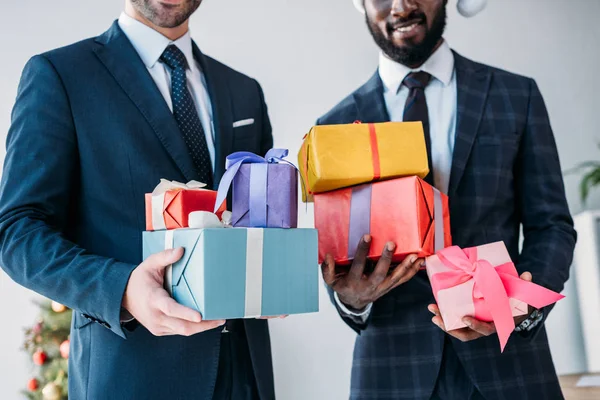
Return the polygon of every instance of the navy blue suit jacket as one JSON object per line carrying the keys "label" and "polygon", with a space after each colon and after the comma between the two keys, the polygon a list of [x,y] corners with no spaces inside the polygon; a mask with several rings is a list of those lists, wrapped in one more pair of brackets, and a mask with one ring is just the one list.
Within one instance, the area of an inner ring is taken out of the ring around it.
{"label": "navy blue suit jacket", "polygon": [[[542,96],[533,80],[471,61],[454,53],[458,92],[457,107],[458,117],[449,191],[450,208],[453,243],[464,248],[497,241],[504,241],[519,272],[530,271],[535,282],[558,292],[562,290],[569,273],[576,236],[566,201],[560,165],[555,142]],[[445,333],[432,323],[427,305],[434,302],[426,274],[421,272],[411,280],[375,302],[369,319],[365,325],[344,317],[345,321],[360,334],[356,339],[352,372],[351,399],[430,399],[440,368]],[[504,352],[500,354],[497,335],[465,343],[452,339],[452,344],[471,379],[486,399],[561,399],[561,395],[544,328],[529,335],[513,334]],[[370,80],[319,120],[318,124],[389,121],[383,97],[382,83],[377,72]],[[520,226],[524,234],[523,248],[519,254]]]}
{"label": "navy blue suit jacket", "polygon": [[[69,373],[70,399],[211,399],[216,377],[221,333],[219,329],[191,336],[154,337],[143,326],[129,333],[120,326],[121,301],[130,273],[142,260],[142,232],[145,228],[144,194],[150,192],[161,178],[186,182],[197,178],[192,160],[171,112],[137,53],[116,23],[101,36],[33,57],[24,69],[12,117],[0,195],[0,263],[9,276],[18,283],[74,309],[72,329]],[[232,152],[244,150],[264,154],[272,145],[271,127],[261,88],[257,82],[204,55],[194,46],[194,53],[206,76],[214,114],[216,137],[216,184],[224,172],[225,157]],[[261,399],[274,399],[271,355],[268,329],[266,321],[250,320],[244,322]],[[255,124],[233,129],[233,121],[254,118]]]}

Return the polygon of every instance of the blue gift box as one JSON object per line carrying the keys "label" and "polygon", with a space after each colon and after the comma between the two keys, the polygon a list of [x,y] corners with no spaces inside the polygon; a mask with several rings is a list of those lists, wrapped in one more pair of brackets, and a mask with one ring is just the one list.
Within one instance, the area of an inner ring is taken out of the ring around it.
{"label": "blue gift box", "polygon": [[318,246],[317,231],[313,229],[216,228],[212,229],[181,229],[143,233],[143,250],[144,258],[168,248],[184,247],[184,256],[167,271],[166,286],[177,302],[200,312],[204,320],[247,318],[259,316],[272,316],[318,312]]}

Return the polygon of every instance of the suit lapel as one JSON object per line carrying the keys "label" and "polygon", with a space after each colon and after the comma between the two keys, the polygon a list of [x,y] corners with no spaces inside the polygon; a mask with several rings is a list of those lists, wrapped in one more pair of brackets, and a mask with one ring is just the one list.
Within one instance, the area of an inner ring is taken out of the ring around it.
{"label": "suit lapel", "polygon": [[225,159],[231,153],[233,137],[233,123],[232,100],[228,84],[223,75],[217,70],[218,64],[201,52],[195,43],[193,43],[194,57],[198,60],[200,64],[207,83],[212,108],[215,134],[215,169],[214,178],[215,186],[219,182],[225,170]]}
{"label": "suit lapel", "polygon": [[358,120],[365,123],[372,123],[389,122],[390,118],[388,114],[383,96],[383,84],[379,75],[378,71],[376,71],[369,81],[364,85],[353,95],[357,109]]}
{"label": "suit lapel", "polygon": [[473,144],[484,112],[491,79],[491,74],[488,69],[464,58],[458,54],[454,52],[457,84],[457,123],[450,180],[448,194],[452,195],[458,188],[470,155]]}
{"label": "suit lapel", "polygon": [[142,61],[126,36],[115,22],[109,30],[97,38],[96,42],[102,45],[94,49],[97,56],[148,122],[168,153],[187,180],[197,179],[193,161],[171,111],[168,106]]}

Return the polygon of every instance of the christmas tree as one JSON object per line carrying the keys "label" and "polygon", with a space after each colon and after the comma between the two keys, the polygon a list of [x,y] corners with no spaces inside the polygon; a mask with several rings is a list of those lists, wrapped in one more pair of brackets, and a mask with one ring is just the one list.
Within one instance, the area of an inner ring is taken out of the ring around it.
{"label": "christmas tree", "polygon": [[53,301],[38,302],[40,309],[40,314],[34,326],[25,330],[24,350],[30,354],[34,366],[35,374],[29,381],[27,387],[23,392],[30,400],[64,400],[68,398],[68,372],[69,338],[72,311],[63,305]]}

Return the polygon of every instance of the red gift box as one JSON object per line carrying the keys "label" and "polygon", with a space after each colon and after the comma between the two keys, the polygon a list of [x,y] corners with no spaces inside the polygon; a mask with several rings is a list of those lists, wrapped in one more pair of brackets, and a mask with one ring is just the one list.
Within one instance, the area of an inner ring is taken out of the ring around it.
{"label": "red gift box", "polygon": [[[146,217],[146,230],[151,231],[165,229],[176,229],[188,227],[188,217],[191,212],[200,211],[207,211],[213,213],[217,195],[217,191],[207,190],[193,186],[189,188],[184,188],[185,185],[175,182],[176,187],[169,190],[159,190],[145,195]],[[220,220],[222,213],[226,210],[226,203],[224,202],[216,213]],[[163,181],[162,185],[171,184],[167,181]],[[169,186],[163,186],[164,189]]]}
{"label": "red gift box", "polygon": [[322,263],[328,253],[333,255],[336,263],[342,265],[351,263],[361,237],[366,234],[371,234],[372,240],[368,259],[378,260],[386,243],[392,241],[397,245],[392,260],[397,264],[410,254],[416,254],[420,257],[426,257],[443,248],[451,245],[450,219],[447,196],[443,194],[416,176],[404,178],[382,181],[314,195],[315,226],[319,233],[319,259]]}

